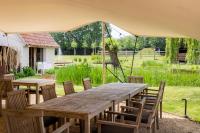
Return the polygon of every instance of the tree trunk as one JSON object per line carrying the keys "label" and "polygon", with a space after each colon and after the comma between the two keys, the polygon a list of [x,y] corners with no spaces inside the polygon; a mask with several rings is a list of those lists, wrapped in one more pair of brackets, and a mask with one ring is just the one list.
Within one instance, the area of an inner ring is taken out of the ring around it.
{"label": "tree trunk", "polygon": [[86,48],[84,48],[84,55],[86,55]]}
{"label": "tree trunk", "polygon": [[76,49],[74,47],[74,55],[76,55]]}
{"label": "tree trunk", "polygon": [[119,67],[120,63],[118,57],[117,52],[109,51],[111,61],[114,67]]}

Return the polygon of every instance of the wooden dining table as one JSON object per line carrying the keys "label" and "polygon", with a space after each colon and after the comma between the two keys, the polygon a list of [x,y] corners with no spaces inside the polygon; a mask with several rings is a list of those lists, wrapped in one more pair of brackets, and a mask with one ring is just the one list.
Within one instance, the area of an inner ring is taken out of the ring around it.
{"label": "wooden dining table", "polygon": [[111,107],[114,111],[114,105],[118,102],[120,102],[130,98],[130,97],[135,95],[140,92],[142,92],[145,88],[149,87],[145,84],[125,83],[108,83],[110,84],[105,84],[95,88],[89,89],[89,90],[60,97],[49,100],[42,103],[30,106],[28,109],[36,111],[43,111],[45,115],[50,116],[54,116],[72,118],[78,118],[82,120],[84,120],[84,133],[90,133],[90,120],[105,110]]}
{"label": "wooden dining table", "polygon": [[50,79],[42,79],[30,78],[26,79],[26,78],[24,79],[20,79],[14,80],[12,81],[13,85],[14,86],[18,86],[16,87],[22,86],[26,86],[29,90],[31,86],[32,87],[35,87],[36,95],[36,103],[37,105],[40,101],[40,96],[39,91],[40,87],[44,86],[49,85],[55,84],[55,81]]}

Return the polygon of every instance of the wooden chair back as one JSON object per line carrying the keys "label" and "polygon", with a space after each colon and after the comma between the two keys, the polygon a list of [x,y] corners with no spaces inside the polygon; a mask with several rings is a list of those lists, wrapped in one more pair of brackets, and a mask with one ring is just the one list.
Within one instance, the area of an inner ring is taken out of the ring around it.
{"label": "wooden chair back", "polygon": [[130,110],[130,112],[134,112],[134,115],[136,115],[135,121],[136,125],[139,125],[141,121],[142,116],[142,112],[146,101],[146,98],[142,98],[142,100],[138,102],[132,102],[133,105],[134,103],[134,107],[129,107],[131,108],[124,106],[122,106],[122,112],[125,112],[125,110],[129,112]]}
{"label": "wooden chair back", "polygon": [[67,82],[63,82],[63,84],[65,95],[66,95],[70,94],[75,93],[74,87],[72,81],[65,81]]}
{"label": "wooden chair back", "polygon": [[42,86],[41,88],[41,91],[43,96],[43,100],[45,101],[55,98],[57,98],[55,87],[55,84],[53,84],[51,85]]}
{"label": "wooden chair back", "polygon": [[2,98],[6,98],[7,97],[7,93],[11,91],[13,91],[13,89],[12,80],[8,79],[1,79],[0,82],[0,94]]}
{"label": "wooden chair back", "polygon": [[8,110],[4,110],[3,112],[3,116],[6,123],[7,132],[10,133],[43,133],[45,132],[43,124],[43,117],[42,119],[43,113],[41,112],[37,112],[21,110],[20,111]]}
{"label": "wooden chair back", "polygon": [[160,82],[159,91],[162,90],[163,90],[162,93],[161,99],[162,101],[164,93],[166,82],[164,81],[162,81]]}
{"label": "wooden chair back", "polygon": [[[136,133],[139,133],[139,127],[141,122],[142,112],[145,102],[145,98],[144,98],[140,101],[142,102],[137,103],[137,107],[132,107],[122,106],[126,108],[122,108],[122,113],[118,112],[112,112],[108,111],[105,120],[99,120],[97,121],[98,127],[98,133],[112,133],[110,132],[117,133],[122,133],[120,132],[129,133],[133,133],[134,130],[134,133],[136,129]],[[136,119],[135,120],[131,122],[131,120],[126,121],[126,117],[133,117],[133,115]],[[125,110],[127,111],[128,110],[132,112],[133,110],[134,112],[134,114],[126,113]]]}
{"label": "wooden chair back", "polygon": [[28,102],[26,96],[26,92],[23,90],[20,90],[16,91],[8,92],[7,103],[7,107],[8,109],[19,110],[23,110],[28,106]]}
{"label": "wooden chair back", "polygon": [[5,65],[0,65],[0,78],[2,76],[6,73],[6,69]]}
{"label": "wooden chair back", "polygon": [[139,101],[139,104],[137,106],[138,110],[137,111],[136,121],[136,125],[139,125],[141,121],[142,113],[142,111],[144,107],[146,99],[144,97],[140,103]]}
{"label": "wooden chair back", "polygon": [[128,76],[128,83],[144,83],[144,77],[140,76]]}
{"label": "wooden chair back", "polygon": [[83,81],[84,90],[87,90],[92,88],[91,81],[91,79],[89,78],[84,78]]}
{"label": "wooden chair back", "polygon": [[158,91],[157,97],[155,101],[155,104],[153,105],[152,112],[153,112],[151,116],[150,115],[149,119],[153,119],[156,115],[158,108],[159,105],[161,100],[162,100],[163,94],[164,92],[165,82],[161,81],[160,84],[159,93]]}

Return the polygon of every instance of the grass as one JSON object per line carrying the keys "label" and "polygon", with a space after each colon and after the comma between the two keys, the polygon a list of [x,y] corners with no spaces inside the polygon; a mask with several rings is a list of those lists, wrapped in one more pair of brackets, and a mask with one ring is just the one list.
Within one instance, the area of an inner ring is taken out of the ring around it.
{"label": "grass", "polygon": [[200,87],[196,87],[182,86],[166,86],[165,92],[164,95],[163,108],[165,112],[168,112],[176,114],[182,116],[184,115],[184,101],[183,103],[182,99],[185,98],[188,100],[188,115],[191,119],[196,121],[200,121],[200,112],[199,114],[200,106],[200,97],[199,99],[200,93]]}
{"label": "grass", "polygon": [[[200,106],[200,76],[199,71],[200,73],[200,68],[198,65],[180,64],[167,64],[164,57],[156,54],[156,61],[153,56],[148,56],[141,54],[146,53],[153,55],[152,50],[150,49],[144,49],[135,55],[134,67],[133,72],[134,75],[139,75],[144,76],[146,83],[154,87],[159,85],[160,80],[166,80],[167,84],[164,96],[164,100],[163,105],[164,111],[177,114],[183,116],[184,114],[184,102],[182,101],[183,97],[188,99],[188,113],[189,117],[196,121],[200,121],[200,112],[199,114]],[[60,96],[64,94],[63,89],[61,83],[66,80],[72,80],[76,85],[75,87],[76,91],[82,91],[83,89],[81,81],[83,77],[89,77],[93,80],[93,85],[96,86],[102,84],[101,75],[102,77],[102,66],[100,65],[92,64],[96,61],[94,56],[60,56],[60,61],[72,62],[76,63],[74,65],[70,65],[62,68],[58,68],[49,72],[52,73],[56,73],[57,85],[57,92]],[[127,56],[120,56],[119,59],[124,69],[126,75],[130,74],[131,63],[132,57],[131,55]],[[117,80],[107,71],[107,82],[117,82]],[[88,65],[82,65],[82,62],[78,62],[79,58],[83,61],[86,57]],[[118,75],[122,78],[122,74],[118,71]],[[108,55],[105,59],[109,59]],[[56,61],[59,61],[57,56]],[[74,60],[76,57],[77,61]]]}

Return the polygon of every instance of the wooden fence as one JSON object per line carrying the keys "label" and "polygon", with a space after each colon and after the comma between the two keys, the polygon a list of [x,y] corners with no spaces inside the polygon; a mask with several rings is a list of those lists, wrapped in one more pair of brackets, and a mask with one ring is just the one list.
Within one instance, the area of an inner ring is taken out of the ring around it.
{"label": "wooden fence", "polygon": [[[140,58],[151,57],[155,59],[157,59],[155,58],[161,55],[164,56],[165,55],[165,51],[154,51],[150,53],[147,52],[135,51],[135,54],[137,54],[137,56],[134,56]],[[118,51],[118,55],[121,56],[132,56],[134,51]],[[102,55],[102,51],[98,51],[97,53],[98,55]],[[109,55],[109,52],[107,51],[104,53],[107,55]]]}

